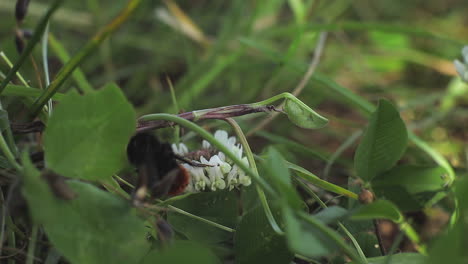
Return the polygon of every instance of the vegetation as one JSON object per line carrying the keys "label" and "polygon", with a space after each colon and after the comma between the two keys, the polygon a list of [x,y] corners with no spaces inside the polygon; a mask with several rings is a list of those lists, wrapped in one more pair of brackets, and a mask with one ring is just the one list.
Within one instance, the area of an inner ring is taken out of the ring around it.
{"label": "vegetation", "polygon": [[209,1],[144,1],[138,0],[116,1],[0,1],[0,202],[0,263],[386,263],[468,263],[468,182],[467,178],[468,64],[466,5],[463,1],[321,1],[317,0]]}

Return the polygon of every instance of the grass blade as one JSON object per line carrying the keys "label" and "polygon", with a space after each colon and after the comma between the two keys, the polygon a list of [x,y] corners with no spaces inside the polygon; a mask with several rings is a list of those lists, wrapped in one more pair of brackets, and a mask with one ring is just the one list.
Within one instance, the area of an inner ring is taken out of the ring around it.
{"label": "grass blade", "polygon": [[[66,63],[70,60],[70,56],[69,54],[63,45],[56,39],[54,35],[50,34],[49,35],[49,43],[51,47],[61,62],[65,64]],[[73,71],[72,76],[81,92],[85,92],[84,93],[92,91],[93,89],[91,85],[86,78],[84,74],[80,68],[78,68]]]}
{"label": "grass blade", "polygon": [[140,0],[130,0],[120,14],[95,35],[85,46],[62,67],[56,77],[39,98],[35,102],[32,107],[32,116],[36,116],[42,107],[58,90],[61,86],[79,65],[83,61],[95,51],[104,40],[125,22],[142,1]]}
{"label": "grass blade", "polygon": [[[35,29],[34,33],[28,43],[26,47],[18,60],[10,70],[3,81],[0,85],[0,95],[7,85],[12,79],[13,77],[30,54],[35,46],[40,40],[47,25],[49,20],[52,15],[65,0],[56,0],[51,6],[47,12],[42,18]],[[39,112],[40,108],[36,111]]]}

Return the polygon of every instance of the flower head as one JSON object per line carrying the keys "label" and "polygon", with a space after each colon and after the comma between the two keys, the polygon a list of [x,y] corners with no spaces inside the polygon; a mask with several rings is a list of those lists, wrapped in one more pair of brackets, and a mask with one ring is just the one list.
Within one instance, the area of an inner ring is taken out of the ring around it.
{"label": "flower head", "polygon": [[187,146],[184,144],[182,143],[178,143],[180,144],[172,144],[171,147],[174,153],[180,155],[185,155],[189,152]]}
{"label": "flower head", "polygon": [[[194,166],[187,164],[182,164],[190,173],[192,177],[187,191],[193,191],[195,192],[209,190],[213,191],[225,189],[231,190],[243,186],[247,186],[251,184],[251,179],[231,160],[226,157],[225,153],[219,151],[218,153],[209,157],[209,160],[203,156],[201,156],[199,162],[202,166]],[[241,144],[236,144],[236,137],[229,137],[227,132],[223,130],[217,130],[214,134],[215,139],[219,141],[247,166],[249,165],[246,157],[243,157],[243,149]],[[186,155],[190,153],[186,145],[181,143],[182,144],[173,144],[172,146],[174,153],[181,155]],[[214,150],[209,142],[202,140],[202,149],[209,149]]]}
{"label": "flower head", "polygon": [[188,164],[183,164],[184,167],[190,172],[191,176],[191,181],[187,190],[188,191],[201,191],[205,190],[206,186],[211,186],[211,181],[205,174],[205,172],[203,168],[199,167],[194,167]]}
{"label": "flower head", "polygon": [[454,65],[459,75],[463,81],[468,82],[468,46],[464,46],[462,50],[462,53],[463,61],[458,60],[454,60]]}

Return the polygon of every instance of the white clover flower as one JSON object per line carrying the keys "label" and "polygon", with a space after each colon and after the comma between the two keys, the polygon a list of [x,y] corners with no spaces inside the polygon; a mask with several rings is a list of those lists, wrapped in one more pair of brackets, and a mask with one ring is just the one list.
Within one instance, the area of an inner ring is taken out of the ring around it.
{"label": "white clover flower", "polygon": [[[211,186],[211,182],[209,178],[205,175],[203,168],[199,167],[194,167],[188,164],[183,164],[184,167],[190,172],[191,176],[191,183],[188,185],[190,186],[196,191],[201,191],[205,190],[206,186]],[[186,191],[190,192],[190,189]]]}
{"label": "white clover flower", "polygon": [[233,147],[234,146],[236,142],[236,138],[234,137],[228,137],[228,135],[226,131],[222,130],[217,130],[214,135],[215,139],[216,139],[229,149]]}
{"label": "white clover flower", "polygon": [[468,63],[468,46],[464,46],[462,49],[462,55],[464,59],[465,63]]}
{"label": "white clover flower", "polygon": [[239,169],[237,165],[234,165],[231,171],[229,172],[227,177],[226,178],[227,185],[229,186],[229,190],[231,190],[238,185],[238,181],[237,177],[239,173]]}
{"label": "white clover flower", "polygon": [[463,81],[468,82],[468,46],[464,46],[462,50],[463,61],[458,60],[454,60],[454,65],[456,69],[457,72]]}
{"label": "white clover flower", "polygon": [[211,145],[208,141],[204,140],[202,142],[202,148],[204,149],[208,149],[212,146]]}
{"label": "white clover flower", "polygon": [[218,152],[218,157],[224,162],[226,162],[226,157],[224,153],[222,152]]}
{"label": "white clover flower", "polygon": [[[231,190],[243,186],[249,186],[251,183],[251,178],[231,160],[224,153],[219,151],[216,155],[211,156],[208,161],[204,156],[200,156],[200,163],[204,167],[193,166],[186,164],[182,164],[189,172],[192,176],[186,192],[197,192],[207,190],[207,189],[213,191],[226,189]],[[249,166],[247,158],[243,156],[243,148],[241,144],[236,144],[236,137],[229,137],[227,132],[223,130],[218,130],[214,133],[214,137],[219,141],[247,166]],[[175,154],[186,155],[189,151],[185,144],[172,144],[172,148]],[[212,149],[211,144],[203,139],[202,144],[202,149]]]}
{"label": "white clover flower", "polygon": [[239,178],[239,183],[244,186],[248,186],[251,185],[251,178],[248,176],[244,174],[242,175],[240,175]]}
{"label": "white clover flower", "polygon": [[[210,158],[210,162],[212,160],[219,165],[221,170],[224,173],[222,174],[226,174],[230,172],[232,167],[231,165],[224,161],[224,159],[221,159],[219,155],[220,154],[213,156],[211,160]],[[221,155],[224,156],[224,155],[225,154]]]}
{"label": "white clover flower", "polygon": [[222,130],[217,130],[214,135],[215,138],[219,141],[224,144],[226,142],[227,144],[228,134],[226,131]]}
{"label": "white clover flower", "polygon": [[178,144],[172,144],[171,147],[174,153],[182,156],[185,155],[189,152],[187,147],[184,143],[180,143]]}
{"label": "white clover flower", "polygon": [[213,183],[212,182],[211,189],[212,191],[216,191],[217,189],[222,190],[226,188],[226,184],[224,180],[219,178]]}
{"label": "white clover flower", "polygon": [[242,159],[243,149],[242,145],[240,144],[237,145],[231,148],[231,150],[235,155],[237,158]]}
{"label": "white clover flower", "polygon": [[225,184],[223,172],[228,172],[231,170],[231,166],[225,162],[224,162],[216,155],[215,155],[211,157],[209,161],[208,161],[203,157],[202,156],[200,160],[202,164],[210,165],[206,167],[205,168],[205,172],[206,171],[211,182],[211,190],[224,189],[226,186],[226,182]]}
{"label": "white clover flower", "polygon": [[[236,186],[237,187],[241,185],[245,186],[249,186],[251,183],[251,178],[245,174],[246,173],[242,170],[236,165],[234,165],[232,170],[228,176],[228,183],[230,179],[234,178],[234,175],[238,177],[234,180],[236,181],[232,181]],[[249,165],[246,157],[245,157],[240,160],[247,166]]]}
{"label": "white clover flower", "polygon": [[[240,169],[238,175],[239,180],[239,184],[243,185],[244,186],[249,186],[251,183],[251,178],[245,174],[245,172],[241,170]],[[244,157],[242,160],[243,163],[247,166],[248,166],[248,162],[247,158]]]}

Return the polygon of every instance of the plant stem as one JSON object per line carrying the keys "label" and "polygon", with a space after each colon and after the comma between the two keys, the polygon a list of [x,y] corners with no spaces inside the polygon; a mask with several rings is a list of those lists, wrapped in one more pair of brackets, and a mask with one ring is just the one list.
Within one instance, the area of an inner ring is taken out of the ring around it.
{"label": "plant stem", "polygon": [[[185,215],[192,218],[203,222],[213,226],[219,228],[228,232],[235,232],[235,230],[231,228],[222,225],[204,218],[194,215],[179,208],[175,207],[171,205],[166,206],[175,212],[176,212],[180,214]],[[121,181],[128,186],[132,188],[134,188],[134,186],[116,175],[114,175],[117,179]],[[164,205],[170,201],[168,200],[164,200],[166,201],[160,201],[160,205]],[[171,199],[171,201],[177,200],[180,196],[176,196],[175,199]]]}
{"label": "plant stem", "polygon": [[390,264],[391,262],[390,263],[393,254],[395,253],[404,237],[404,233],[400,231],[394,240],[386,258],[384,264]]}
{"label": "plant stem", "polygon": [[291,93],[286,92],[282,92],[284,93],[279,94],[267,99],[251,104],[251,105],[255,106],[259,106],[270,105],[279,100],[284,99],[285,99],[286,95]]}
{"label": "plant stem", "polygon": [[[172,82],[168,75],[167,77],[166,75],[166,80],[168,85],[169,85],[171,96],[172,102],[175,109],[175,113],[180,113],[180,109],[177,100],[174,87]],[[174,133],[175,143],[180,143],[180,127],[176,127]]]}
{"label": "plant stem", "polygon": [[[359,244],[355,238],[344,225],[340,222],[338,222],[338,225],[348,237],[350,239],[359,255],[363,263],[368,263],[366,257]],[[320,206],[324,209],[328,207],[327,206],[314,191],[313,191],[304,183],[300,180],[296,179],[296,181],[313,199],[318,202]]]}
{"label": "plant stem", "polygon": [[[3,51],[1,53],[0,51],[0,56],[7,64],[10,68],[11,69],[12,69],[14,65],[12,63],[9,59],[5,54]],[[29,86],[27,82],[19,72],[17,71],[15,74],[21,83],[23,83],[25,86]]]}
{"label": "plant stem", "polygon": [[377,218],[372,220],[374,228],[374,232],[377,238],[377,239],[381,254],[384,256],[387,254],[386,251],[386,250],[383,244],[382,238],[379,227]]}
{"label": "plant stem", "polygon": [[[223,119],[255,113],[264,112],[269,112],[278,111],[272,106],[253,106],[250,104],[241,104],[239,105],[233,105],[215,108],[199,110],[178,114],[177,117],[192,121],[204,120],[209,119]],[[137,125],[137,131],[141,132],[153,129],[168,127],[174,125],[174,123],[167,120],[144,120],[140,118]]]}
{"label": "plant stem", "polygon": [[26,264],[33,264],[35,256],[34,258],[36,243],[38,232],[38,224],[33,224],[31,238],[28,245],[27,257]]}
{"label": "plant stem", "polygon": [[[41,112],[40,119],[45,122],[49,119],[48,118],[47,107],[44,107]],[[28,106],[26,107],[31,107],[32,103],[33,105],[33,100],[34,99],[26,97],[21,98],[21,99],[24,105]],[[13,65],[6,55],[2,52],[0,52],[0,57],[6,62],[8,66],[12,68],[14,66]],[[7,84],[4,91],[2,95],[11,95],[10,90],[9,88],[14,87],[18,87],[20,86],[9,84]],[[30,87],[29,85],[19,72],[17,70],[16,74],[19,80],[23,83],[25,87]],[[38,89],[33,93],[37,93],[38,97],[41,93],[41,91],[42,90]]]}
{"label": "plant stem", "polygon": [[[258,174],[258,171],[254,157],[247,140],[242,130],[235,120],[231,118],[224,119],[229,123],[235,132],[240,142],[243,147],[250,166],[254,173]],[[280,228],[275,219],[270,208],[265,194],[261,188],[256,184],[256,189],[266,216],[272,228],[277,234],[282,235],[284,234],[284,231]]]}
{"label": "plant stem", "polygon": [[[8,83],[11,81],[13,77],[19,69],[26,59],[31,53],[36,44],[39,42],[43,34],[43,32],[49,20],[52,15],[65,0],[55,0],[51,5],[51,6],[45,15],[41,19],[35,29],[33,34],[31,38],[28,42],[27,45],[21,54],[20,58],[18,60],[10,70],[3,81],[0,85],[0,94],[2,93]],[[36,111],[39,112],[40,108]]]}
{"label": "plant stem", "polygon": [[303,212],[299,212],[298,214],[302,219],[318,229],[324,233],[338,245],[342,248],[346,255],[348,255],[351,259],[357,263],[366,263],[361,259],[359,255],[357,255],[353,249],[343,241],[342,237],[341,237],[335,232],[325,225],[318,220]]}
{"label": "plant stem", "polygon": [[191,218],[195,219],[213,226],[228,232],[232,232],[231,233],[235,232],[235,229],[230,228],[225,226],[209,220],[192,214],[181,209],[173,206],[172,205],[168,205],[168,208],[180,214],[185,215]]}
{"label": "plant stem", "polygon": [[423,255],[427,255],[427,250],[425,245],[421,244],[421,240],[418,233],[414,230],[412,226],[404,219],[399,223],[398,223],[400,228],[415,246],[417,251]]}
{"label": "plant stem", "polygon": [[334,184],[322,179],[303,168],[299,166],[289,162],[287,162],[288,168],[294,170],[296,173],[296,175],[305,180],[321,188],[331,192],[345,196],[352,199],[356,200],[358,199],[358,195],[357,194],[342,187]]}
{"label": "plant stem", "polygon": [[[49,23],[47,23],[42,39],[42,60],[45,78],[45,86],[49,86],[50,84],[50,78],[48,62],[48,41],[49,27]],[[48,113],[50,117],[52,115],[53,107],[52,99],[48,99]]]}
{"label": "plant stem", "polygon": [[[69,54],[62,44],[55,38],[53,34],[49,34],[48,40],[51,48],[54,52],[55,54],[63,64],[67,63],[70,59],[70,55]],[[80,68],[77,68],[73,71],[72,76],[75,80],[77,90],[81,93],[87,93],[93,91],[93,88],[89,82]]]}
{"label": "plant stem", "polygon": [[6,158],[13,167],[17,170],[21,170],[21,166],[17,163],[15,158],[4,138],[2,134],[0,132],[0,148],[4,154]]}
{"label": "plant stem", "polygon": [[448,187],[452,184],[456,177],[455,173],[449,162],[438,152],[432,148],[430,146],[411,131],[408,131],[408,135],[409,139],[413,141],[413,143],[432,157],[432,159],[447,171],[448,179]]}

